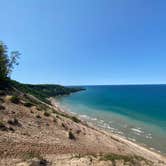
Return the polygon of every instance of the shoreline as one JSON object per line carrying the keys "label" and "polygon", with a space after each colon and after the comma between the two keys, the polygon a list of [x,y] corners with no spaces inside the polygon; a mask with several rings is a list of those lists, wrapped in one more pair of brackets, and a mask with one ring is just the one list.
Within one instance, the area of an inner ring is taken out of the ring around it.
{"label": "shoreline", "polygon": [[123,143],[121,144],[125,144],[130,147],[134,149],[137,149],[137,151],[142,151],[142,153],[146,153],[147,155],[151,156],[151,155],[156,157],[160,160],[164,161],[166,164],[166,155],[164,153],[160,152],[157,150],[144,144],[144,145],[136,141],[135,142],[131,140],[129,140],[126,136],[125,138],[122,136],[118,134],[116,134],[107,129],[105,129],[94,124],[94,123],[87,120],[78,116],[80,114],[70,112],[61,107],[59,103],[57,102],[55,98],[50,98],[50,100],[52,104],[55,108],[57,108],[62,112],[69,115],[70,116],[77,116],[81,121],[87,125],[87,127],[91,128],[104,134],[105,135],[106,135],[112,139],[116,140],[117,141]]}

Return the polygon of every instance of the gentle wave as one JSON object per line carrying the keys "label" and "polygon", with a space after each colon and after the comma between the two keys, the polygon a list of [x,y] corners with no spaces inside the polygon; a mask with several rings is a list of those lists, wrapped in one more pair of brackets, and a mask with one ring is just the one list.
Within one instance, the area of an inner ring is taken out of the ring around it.
{"label": "gentle wave", "polygon": [[145,133],[140,129],[142,128],[131,128],[132,131],[139,133]]}

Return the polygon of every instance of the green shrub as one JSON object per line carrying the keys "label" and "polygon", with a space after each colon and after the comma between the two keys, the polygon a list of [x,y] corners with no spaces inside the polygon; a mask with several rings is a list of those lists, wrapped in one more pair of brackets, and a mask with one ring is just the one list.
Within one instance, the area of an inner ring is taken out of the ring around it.
{"label": "green shrub", "polygon": [[44,116],[49,117],[50,115],[50,113],[46,111],[44,112]]}
{"label": "green shrub", "polygon": [[130,156],[126,156],[115,154],[108,154],[104,155],[101,159],[101,160],[105,160],[105,161],[109,160],[113,161],[118,160],[122,160],[122,159],[126,162],[131,160],[131,157]]}
{"label": "green shrub", "polygon": [[35,115],[37,116],[35,117],[40,119],[42,117],[39,115]]}
{"label": "green shrub", "polygon": [[17,61],[19,57],[20,53],[17,51],[10,52],[12,53],[9,55],[7,47],[3,42],[0,42],[0,80],[2,83],[7,81],[11,73],[14,68],[14,65],[18,65],[18,62]]}
{"label": "green shrub", "polygon": [[0,121],[0,130],[5,131],[9,130],[8,129],[2,121]]}
{"label": "green shrub", "polygon": [[25,160],[26,159],[31,159],[35,158],[40,159],[42,160],[43,158],[40,154],[32,151],[27,153],[24,155]]}
{"label": "green shrub", "polygon": [[42,109],[39,105],[36,107],[38,111],[42,111]]}
{"label": "green shrub", "polygon": [[48,161],[45,159],[40,159],[39,164],[41,166],[47,166],[48,165]]}
{"label": "green shrub", "polygon": [[17,96],[12,96],[10,99],[11,102],[17,104],[18,104],[20,100],[19,99]]}
{"label": "green shrub", "polygon": [[52,112],[52,113],[56,114],[57,112],[57,111],[53,109]]}
{"label": "green shrub", "polygon": [[76,138],[72,132],[70,130],[68,134],[69,139],[73,140],[77,139]]}
{"label": "green shrub", "polygon": [[110,160],[115,163],[116,160],[123,160],[126,164],[128,162],[134,165],[136,165],[139,161],[143,161],[148,164],[148,161],[143,158],[144,157],[137,156],[133,155],[135,156],[127,155],[129,156],[125,155],[122,155],[110,153],[111,154],[107,154],[101,157],[100,160],[106,160],[104,161]]}
{"label": "green shrub", "polygon": [[24,102],[24,106],[28,107],[32,107],[34,105],[30,102],[26,102],[25,104]]}
{"label": "green shrub", "polygon": [[1,120],[0,123],[0,128],[5,126],[3,122]]}
{"label": "green shrub", "polygon": [[8,122],[10,125],[19,126],[20,126],[20,125],[19,121],[15,118],[13,119],[8,120]]}
{"label": "green shrub", "polygon": [[37,110],[42,111],[47,110],[49,108],[43,104],[39,103],[37,105]]}
{"label": "green shrub", "polygon": [[74,122],[79,123],[81,122],[77,117],[73,116],[71,118]]}
{"label": "green shrub", "polygon": [[0,110],[4,110],[6,108],[2,105],[0,105]]}
{"label": "green shrub", "polygon": [[63,123],[62,122],[62,127],[66,130],[68,130],[68,127]]}

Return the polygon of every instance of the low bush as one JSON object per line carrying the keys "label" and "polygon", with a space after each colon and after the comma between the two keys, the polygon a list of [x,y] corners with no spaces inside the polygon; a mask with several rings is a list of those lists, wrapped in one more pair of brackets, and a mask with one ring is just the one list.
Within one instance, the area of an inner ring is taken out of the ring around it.
{"label": "low bush", "polygon": [[49,117],[50,115],[50,113],[46,111],[44,112],[44,116]]}
{"label": "low bush", "polygon": [[32,151],[30,152],[29,152],[25,154],[24,153],[24,158],[27,159],[31,159],[36,158],[42,160],[43,158],[40,154]]}
{"label": "low bush", "polygon": [[5,126],[3,122],[1,120],[0,122],[0,127],[4,127]]}
{"label": "low bush", "polygon": [[132,165],[136,165],[139,163],[137,162],[143,161],[148,164],[150,163],[145,159],[142,157],[134,155],[133,156],[127,155],[129,156],[125,155],[116,154],[110,153],[112,154],[107,154],[103,156],[102,156],[100,160],[106,160],[104,161],[111,160],[114,164],[116,160],[122,160],[126,163],[131,163]]}
{"label": "low bush", "polygon": [[14,128],[10,127],[9,126],[9,130],[13,132],[15,131]]}
{"label": "low bush", "polygon": [[28,107],[32,107],[34,105],[30,102],[26,102],[25,104],[24,102],[24,106]]}
{"label": "low bush", "polygon": [[62,122],[62,127],[66,130],[68,130],[68,127],[63,123]]}
{"label": "low bush", "polygon": [[47,166],[48,165],[48,161],[45,159],[40,159],[39,164],[41,166]]}
{"label": "low bush", "polygon": [[4,110],[6,108],[2,105],[0,105],[0,110]]}
{"label": "low bush", "polygon": [[36,118],[40,119],[42,117],[40,115],[36,115]]}
{"label": "low bush", "polygon": [[13,119],[8,120],[8,122],[10,125],[19,126],[20,126],[20,125],[19,121],[15,118]]}
{"label": "low bush", "polygon": [[71,118],[74,122],[79,123],[81,122],[77,117],[73,116]]}
{"label": "low bush", "polygon": [[38,106],[35,108],[39,111],[43,111],[42,110],[40,106]]}
{"label": "low bush", "polygon": [[0,130],[3,131],[7,131],[7,127],[5,125],[1,120],[0,123]]}
{"label": "low bush", "polygon": [[57,111],[53,109],[52,112],[52,113],[56,114],[57,112]]}
{"label": "low bush", "polygon": [[68,134],[69,139],[73,140],[77,139],[76,138],[72,132],[70,130]]}
{"label": "low bush", "polygon": [[20,100],[19,99],[17,96],[11,96],[10,101],[15,104],[18,104]]}

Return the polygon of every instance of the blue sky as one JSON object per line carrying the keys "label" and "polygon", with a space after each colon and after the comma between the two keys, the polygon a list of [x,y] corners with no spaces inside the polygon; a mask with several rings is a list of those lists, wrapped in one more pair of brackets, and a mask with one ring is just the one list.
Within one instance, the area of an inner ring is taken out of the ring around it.
{"label": "blue sky", "polygon": [[12,78],[25,83],[56,83],[66,85],[105,84],[143,84],[166,83],[166,0],[69,0],[30,0],[26,1],[20,0],[0,0],[1,7],[0,14],[1,25],[0,26],[0,40],[4,41],[8,46],[10,50],[19,50],[22,54],[19,65],[12,74]]}

